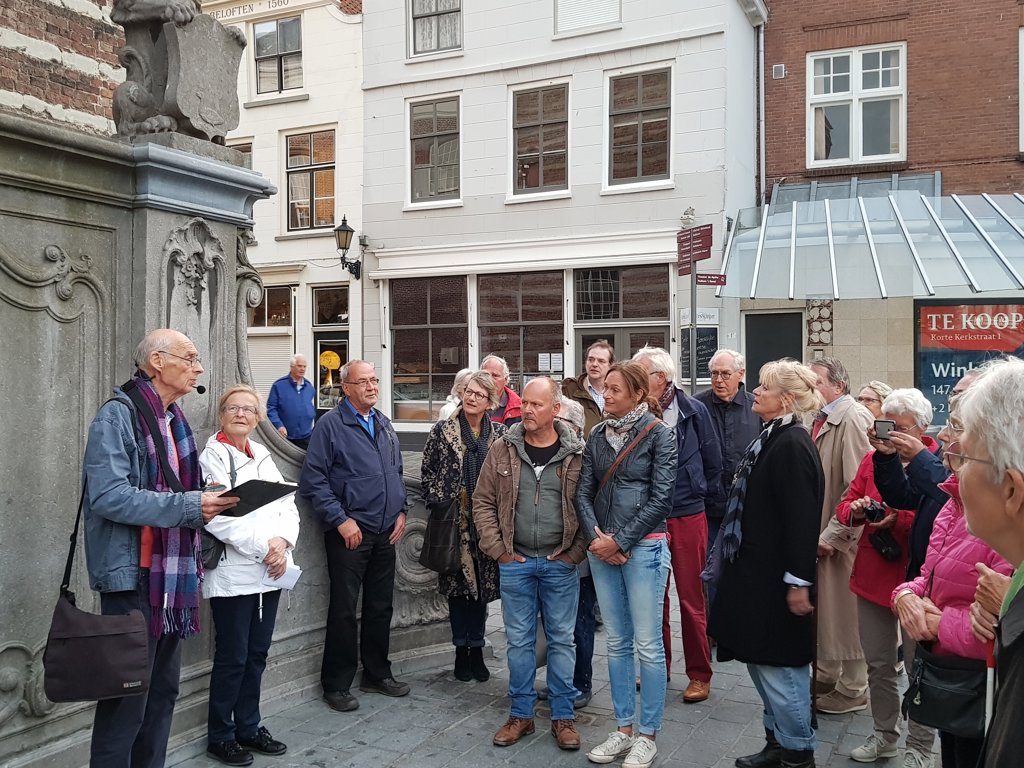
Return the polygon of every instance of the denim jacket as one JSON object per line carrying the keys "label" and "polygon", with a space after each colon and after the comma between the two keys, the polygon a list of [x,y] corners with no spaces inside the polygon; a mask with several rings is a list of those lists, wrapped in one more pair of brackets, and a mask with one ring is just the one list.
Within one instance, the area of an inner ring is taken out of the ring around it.
{"label": "denim jacket", "polygon": [[[576,497],[576,508],[582,530],[588,544],[596,538],[594,527],[598,525],[605,534],[611,535],[624,554],[649,533],[667,531],[666,519],[672,508],[676,480],[677,446],[674,430],[661,423],[648,433],[623,461],[598,495],[597,486],[617,456],[605,437],[603,424],[596,425],[587,442]],[[633,426],[623,450],[656,418],[648,412]]]}
{"label": "denim jacket", "polygon": [[146,488],[146,468],[147,456],[144,439],[137,425],[135,407],[118,387],[113,398],[100,408],[90,426],[83,464],[83,476],[86,487],[83,509],[85,525],[85,548],[91,589],[100,592],[132,591],[137,588],[139,577],[141,527],[146,525],[164,528],[178,527],[199,528],[203,527],[201,491],[178,493],[152,491]]}

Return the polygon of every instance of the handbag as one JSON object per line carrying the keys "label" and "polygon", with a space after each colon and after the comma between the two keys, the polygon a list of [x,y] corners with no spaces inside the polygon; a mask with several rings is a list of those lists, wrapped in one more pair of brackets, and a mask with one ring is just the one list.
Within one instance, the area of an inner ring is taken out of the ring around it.
{"label": "handbag", "polygon": [[84,482],[81,494],[59,597],[53,613],[43,657],[45,695],[53,702],[95,701],[148,692],[150,680],[147,627],[143,612],[134,609],[126,615],[95,615],[82,610],[76,606],[74,593],[69,590],[70,580],[86,488]]}
{"label": "handbag", "polygon": [[916,648],[908,689],[903,698],[902,709],[903,715],[923,725],[930,726],[959,737],[977,739],[983,738],[985,727],[986,665],[984,660],[953,656],[936,655],[923,643],[919,643]]}
{"label": "handbag", "polygon": [[461,568],[461,553],[459,524],[461,513],[459,498],[434,502],[427,502],[428,518],[418,562],[424,567],[440,574],[456,574]]}
{"label": "handbag", "polygon": [[[201,555],[204,571],[208,571],[216,569],[225,551],[226,546],[224,542],[217,538],[204,528],[200,530],[201,539]],[[229,448],[227,455],[229,462],[229,480],[231,484],[231,488],[235,487],[237,480],[237,471],[233,455]],[[222,485],[218,487],[223,489]]]}
{"label": "handbag", "polygon": [[889,529],[879,529],[869,533],[869,543],[883,559],[892,562],[898,561],[903,553],[900,545]]}

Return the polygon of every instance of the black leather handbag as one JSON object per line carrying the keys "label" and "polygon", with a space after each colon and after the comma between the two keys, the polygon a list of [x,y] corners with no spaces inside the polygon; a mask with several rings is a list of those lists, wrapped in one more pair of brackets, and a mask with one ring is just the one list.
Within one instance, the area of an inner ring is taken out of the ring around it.
{"label": "black leather handbag", "polygon": [[69,590],[70,580],[85,492],[83,484],[60,593],[52,618],[43,657],[45,695],[53,702],[95,701],[148,692],[150,680],[147,627],[143,613],[136,609],[125,615],[95,615],[76,607],[74,593]]}
{"label": "black leather handbag", "polygon": [[960,737],[980,739],[985,735],[986,665],[983,660],[954,656],[939,656],[931,652],[925,643],[919,643],[916,648],[909,686],[903,700],[902,713],[916,722]]}
{"label": "black leather handbag", "polygon": [[461,555],[459,521],[461,513],[459,497],[451,499],[438,502],[428,502],[427,507],[429,512],[419,561],[423,567],[441,574],[455,574],[461,569]]}

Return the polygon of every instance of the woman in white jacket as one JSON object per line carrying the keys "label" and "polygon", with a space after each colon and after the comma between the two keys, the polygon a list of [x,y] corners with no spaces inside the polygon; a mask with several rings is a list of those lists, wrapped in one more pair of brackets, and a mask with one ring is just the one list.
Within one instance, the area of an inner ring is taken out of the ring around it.
{"label": "woman in white jacket", "polygon": [[[203,596],[210,599],[215,628],[215,656],[210,682],[207,754],[228,765],[250,765],[253,761],[251,750],[274,756],[284,754],[287,748],[260,725],[260,689],[282,590],[270,584],[286,572],[298,536],[299,516],[291,495],[241,517],[217,516],[206,525],[206,530],[226,545],[217,566],[205,572]],[[238,385],[229,388],[219,400],[220,431],[211,437],[199,460],[207,482],[231,488],[253,479],[284,481],[267,448],[248,439],[256,426],[266,415],[262,399],[250,386]]]}

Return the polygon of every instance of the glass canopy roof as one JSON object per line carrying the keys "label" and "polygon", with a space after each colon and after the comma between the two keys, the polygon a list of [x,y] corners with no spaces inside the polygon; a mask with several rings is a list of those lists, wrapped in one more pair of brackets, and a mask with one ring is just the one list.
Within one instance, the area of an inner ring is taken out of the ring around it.
{"label": "glass canopy roof", "polygon": [[790,202],[739,211],[721,270],[728,280],[715,295],[756,299],[845,299],[935,295],[936,287],[957,287],[973,292],[1024,290],[1024,198],[1021,194],[927,197],[916,191],[891,191],[888,196]]}

